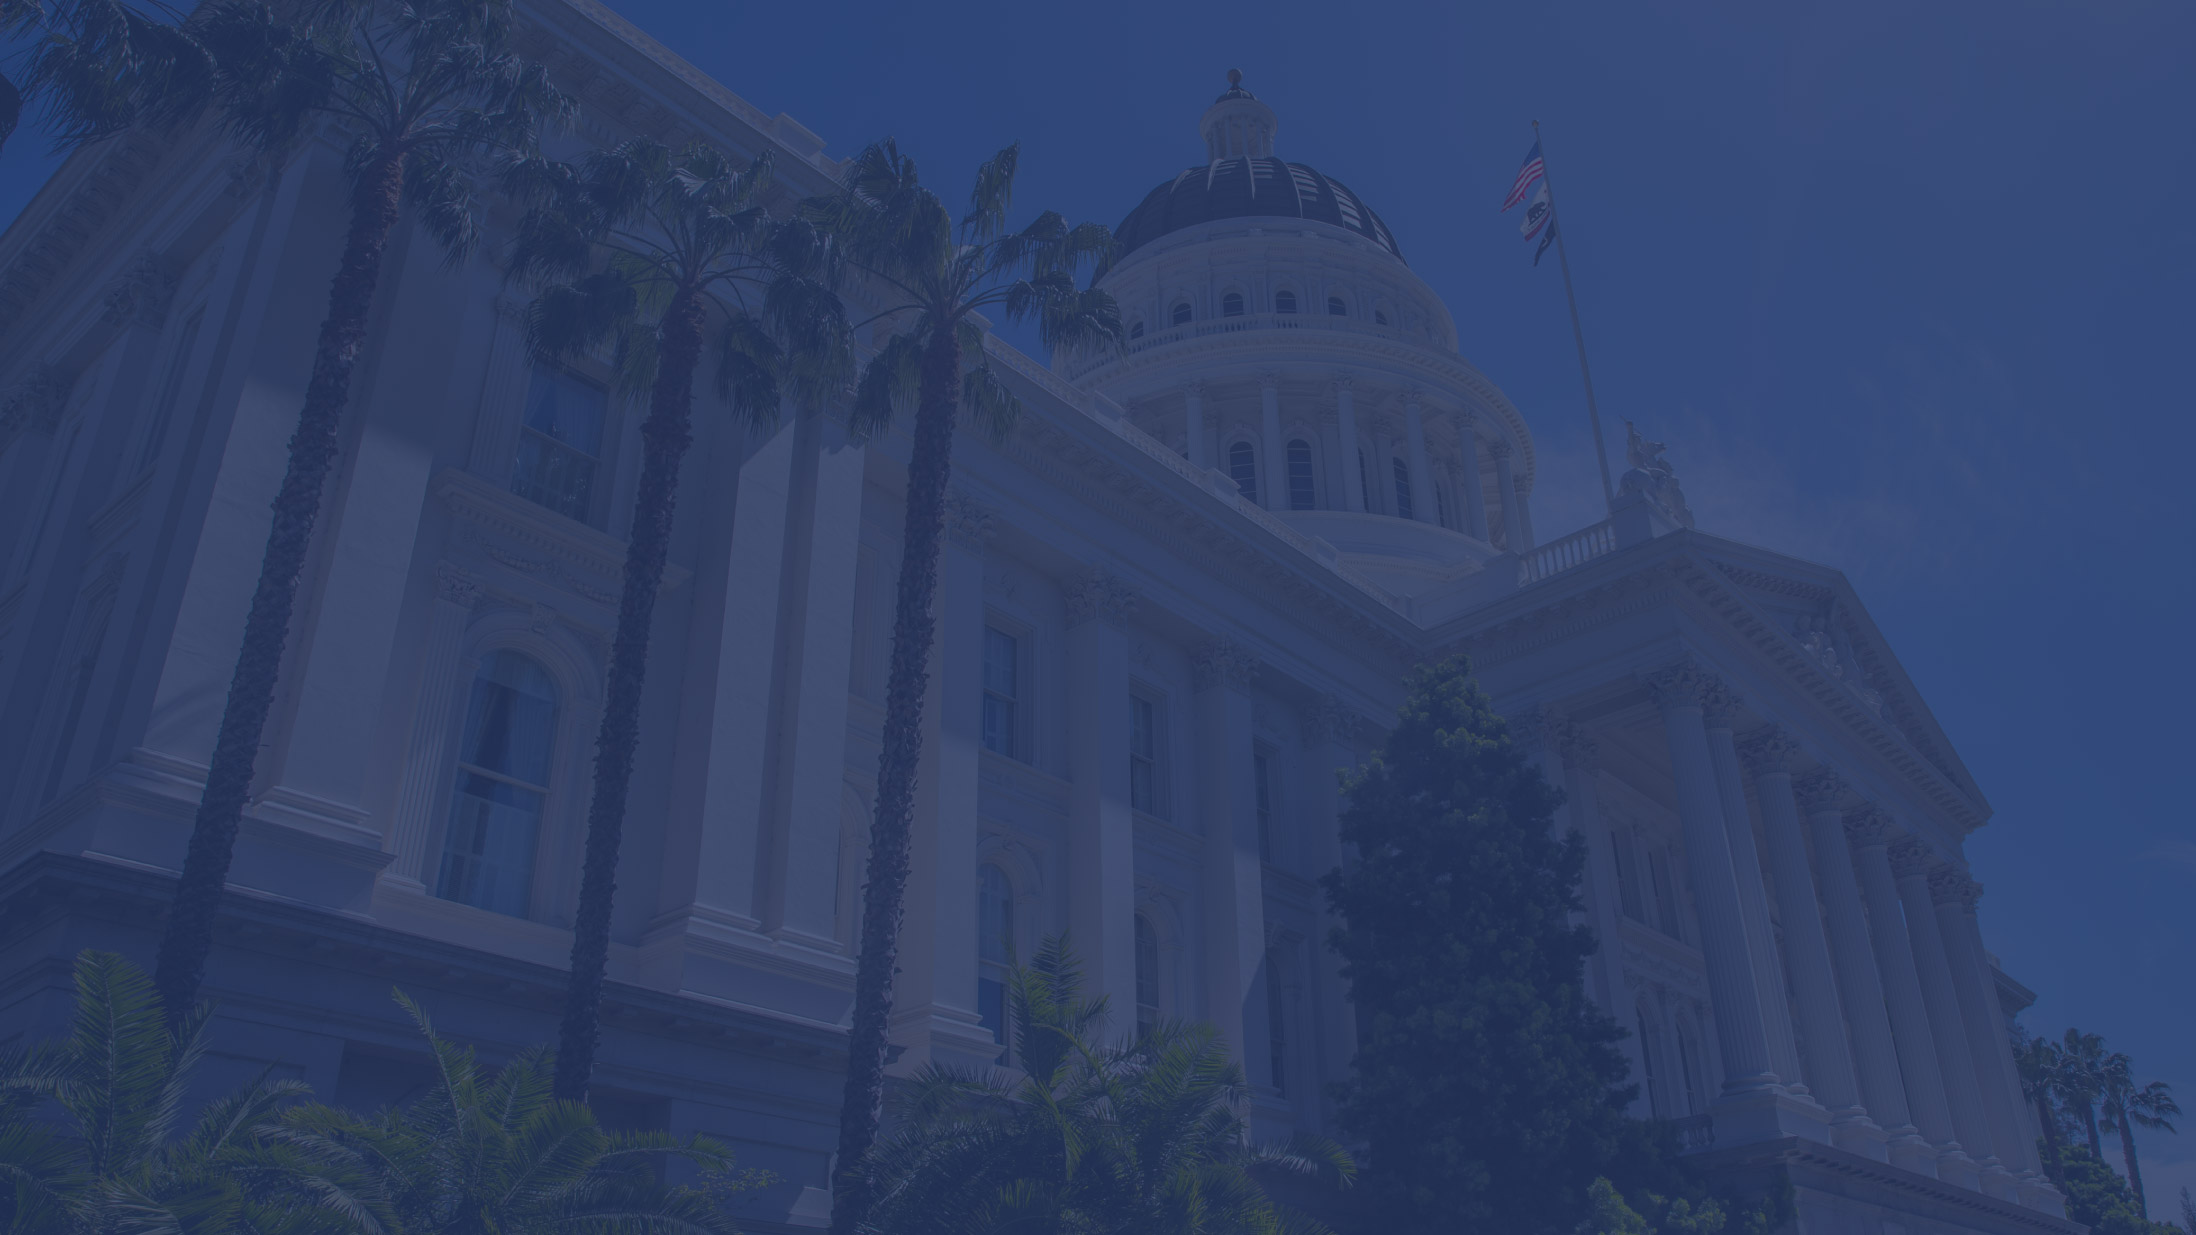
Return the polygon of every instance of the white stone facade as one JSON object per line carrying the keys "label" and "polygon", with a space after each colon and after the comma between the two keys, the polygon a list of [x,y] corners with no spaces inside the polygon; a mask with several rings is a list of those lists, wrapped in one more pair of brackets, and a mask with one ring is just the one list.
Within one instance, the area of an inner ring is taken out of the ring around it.
{"label": "white stone facade", "polygon": [[[991,346],[1027,412],[1006,446],[959,442],[897,1010],[898,1068],[995,1060],[996,980],[1007,951],[1068,928],[1125,1032],[1133,1015],[1210,1020],[1241,1050],[1260,1136],[1334,1130],[1323,1088],[1345,1072],[1353,1032],[1315,879],[1338,862],[1336,771],[1363,757],[1416,661],[1462,651],[1570,797],[1563,819],[1589,842],[1590,990],[1628,1028],[1642,1115],[1667,1118],[1730,1172],[1790,1174],[1806,1232],[2063,1231],[2006,1050],[2002,983],[1983,952],[1961,845],[1990,810],[1843,577],[1833,570],[1681,527],[1639,493],[1598,524],[1540,545],[1532,535],[1533,443],[1525,418],[1459,350],[1448,311],[1386,243],[1310,217],[1229,216],[1166,231],[1107,276],[1135,335],[1119,354],[1038,363]],[[491,245],[455,274],[409,229],[393,245],[240,847],[207,993],[222,1005],[215,1083],[269,1060],[345,1102],[402,1097],[422,1064],[387,991],[401,985],[492,1056],[551,1036],[567,950],[599,695],[637,458],[637,413],[589,395],[597,368],[545,376],[528,363]],[[127,137],[71,159],[0,243],[0,931],[4,1033],[46,1034],[62,1023],[68,959],[84,945],[147,954],[203,776],[343,223],[340,147],[324,142],[268,165],[201,135],[167,143]],[[822,1222],[889,631],[906,439],[853,444],[829,414],[749,435],[704,397],[657,624],[618,898],[600,1090],[614,1121],[720,1135],[782,1178],[745,1215],[754,1230],[806,1230]],[[569,145],[640,132],[778,156],[781,204],[827,187],[836,165],[795,121],[761,114],[588,0],[540,0],[528,44],[583,96],[591,118]],[[1213,158],[1271,155],[1273,114],[1232,91],[1204,126]]]}

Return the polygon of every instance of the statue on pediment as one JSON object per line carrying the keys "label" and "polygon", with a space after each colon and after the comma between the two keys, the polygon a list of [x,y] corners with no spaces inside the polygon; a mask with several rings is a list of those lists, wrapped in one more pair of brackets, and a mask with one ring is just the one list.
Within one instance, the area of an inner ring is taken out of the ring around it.
{"label": "statue on pediment", "polygon": [[1625,493],[1640,493],[1680,526],[1690,528],[1696,525],[1670,463],[1664,458],[1665,444],[1644,439],[1633,423],[1627,419],[1627,469],[1620,482],[1620,490]]}

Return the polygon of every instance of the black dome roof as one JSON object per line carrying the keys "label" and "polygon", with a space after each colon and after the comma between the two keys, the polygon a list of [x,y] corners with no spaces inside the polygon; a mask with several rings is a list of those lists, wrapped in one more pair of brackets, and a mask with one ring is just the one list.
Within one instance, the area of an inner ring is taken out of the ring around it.
{"label": "black dome roof", "polygon": [[1116,229],[1120,257],[1172,232],[1217,219],[1265,217],[1309,219],[1344,228],[1372,240],[1401,261],[1403,256],[1384,222],[1349,188],[1307,165],[1268,157],[1224,159],[1189,169],[1153,189]]}

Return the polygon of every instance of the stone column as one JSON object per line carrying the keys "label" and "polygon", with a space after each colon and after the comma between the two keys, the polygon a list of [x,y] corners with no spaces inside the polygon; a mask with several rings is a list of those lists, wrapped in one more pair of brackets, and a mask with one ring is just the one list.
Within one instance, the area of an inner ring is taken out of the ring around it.
{"label": "stone column", "polygon": [[382,873],[382,883],[410,892],[431,892],[436,872],[429,872],[426,845],[445,802],[443,769],[454,748],[450,732],[470,700],[457,676],[462,662],[463,635],[481,591],[477,583],[455,567],[443,562],[435,567],[435,593],[422,649],[423,663],[399,796],[386,844],[394,857]]}
{"label": "stone column", "polygon": [[1263,868],[1259,843],[1253,751],[1253,702],[1248,688],[1258,660],[1234,641],[1222,638],[1199,650],[1195,664],[1199,823],[1203,841],[1200,871],[1203,1019],[1215,1027],[1253,1081],[1270,1075],[1266,1050],[1264,989]]}
{"label": "stone column", "polygon": [[1694,890],[1724,1077],[1725,1098],[1773,1089],[1779,1082],[1771,1063],[1761,998],[1746,941],[1744,919],[1702,714],[1703,698],[1714,680],[1688,662],[1649,675],[1645,682],[1662,716]]}
{"label": "stone column", "polygon": [[1970,910],[1981,889],[1966,873],[1947,862],[1933,868],[1928,875],[1928,887],[1953,980],[1983,1106],[2002,1165],[2015,1174],[2035,1171],[2041,1163],[2032,1159],[2032,1135],[2021,1112],[2024,1105],[2011,1064],[2010,1043],[1983,957],[1970,944]]}
{"label": "stone column", "polygon": [[[1321,871],[1339,869],[1348,860],[1340,836],[1340,821],[1345,804],[1341,790],[1341,775],[1358,761],[1350,743],[1360,723],[1356,715],[1331,696],[1324,697],[1304,712],[1301,723],[1303,790],[1307,804],[1305,832],[1314,862]],[[1340,921],[1328,911],[1321,896],[1319,944],[1313,950],[1318,997],[1313,1004],[1320,1012],[1318,1053],[1324,1081],[1344,1077],[1356,1047],[1356,1021],[1339,955],[1323,942]],[[1332,1098],[1324,1084],[1316,1087],[1316,1101],[1306,1105],[1317,1111],[1320,1122],[1317,1131],[1328,1132],[1336,1127]]]}
{"label": "stone column", "polygon": [[1067,640],[1070,798],[1069,861],[1077,877],[1070,882],[1069,923],[1095,995],[1104,995],[1114,1009],[1134,1009],[1134,824],[1129,785],[1129,695],[1127,622],[1136,605],[1135,596],[1121,581],[1095,567],[1069,590]]}
{"label": "stone column", "polygon": [[1980,1186],[1986,1191],[2005,1191],[1991,1185],[2005,1176],[1985,1112],[1947,955],[1929,892],[1928,873],[1935,859],[1910,836],[1894,842],[1887,855],[1897,888],[1948,1103],[1961,1144],[1981,1169]]}
{"label": "stone column", "polygon": [[1479,541],[1487,541],[1489,533],[1485,497],[1479,457],[1479,446],[1474,417],[1468,412],[1459,412],[1456,418],[1462,456],[1461,474],[1462,486],[1461,492],[1466,518],[1463,530]]}
{"label": "stone column", "polygon": [[1844,824],[1855,854],[1870,927],[1872,947],[1885,994],[1887,1015],[1893,1034],[1910,1111],[1923,1136],[1937,1149],[1936,1173],[1941,1178],[1973,1189],[1977,1184],[1977,1168],[1960,1143],[1915,958],[1887,853],[1892,832],[1885,817],[1874,806],[1847,813]]}
{"label": "stone column", "polygon": [[996,1058],[997,1048],[976,1012],[978,817],[984,634],[984,550],[994,531],[993,515],[956,487],[946,494],[946,541],[941,547],[936,600],[937,632],[929,665],[910,863],[892,1040],[906,1047],[894,1070],[907,1075],[928,1062],[982,1067]]}
{"label": "stone column", "polygon": [[1432,471],[1424,437],[1422,407],[1416,391],[1409,395],[1405,405],[1406,437],[1408,453],[1407,466],[1414,493],[1413,515],[1417,521],[1438,525],[1439,498],[1435,491]]}
{"label": "stone column", "polygon": [[1746,930],[1746,940],[1761,997],[1772,1066],[1792,1095],[1808,1096],[1793,1030],[1790,997],[1768,907],[1761,860],[1734,741],[1734,715],[1741,704],[1734,693],[1718,681],[1704,695],[1703,721],[1716,778],[1716,786],[1728,835],[1733,871]]}
{"label": "stone column", "polygon": [[1820,768],[1794,783],[1796,799],[1812,827],[1817,872],[1832,953],[1862,1101],[1871,1118],[1889,1136],[1888,1153],[1893,1164],[1933,1175],[1935,1154],[1914,1128],[1886,1007],[1889,999],[1870,945],[1861,894],[1843,821],[1842,802],[1849,790],[1841,778],[1829,768]]}
{"label": "stone column", "polygon": [[1285,456],[1282,444],[1277,375],[1269,372],[1260,375],[1262,421],[1261,503],[1267,510],[1280,511],[1288,509]]}
{"label": "stone column", "polygon": [[1814,1097],[1833,1114],[1833,1143],[1880,1160],[1888,1160],[1885,1136],[1863,1109],[1847,1035],[1847,1019],[1836,983],[1814,879],[1794,797],[1792,768],[1800,747],[1788,734],[1773,726],[1751,736],[1744,753],[1754,774],[1770,865],[1782,918],[1784,951],[1804,1038],[1808,1080]]}
{"label": "stone column", "polygon": [[1499,499],[1502,505],[1504,520],[1505,549],[1512,554],[1521,554],[1532,547],[1511,464],[1513,449],[1507,441],[1498,438],[1489,445],[1495,461]]}
{"label": "stone column", "polygon": [[1186,386],[1186,430],[1188,445],[1187,459],[1200,472],[1212,467],[1206,434],[1203,410],[1204,383],[1200,380],[1191,380]]}
{"label": "stone column", "polygon": [[[1579,833],[1586,843],[1585,893],[1587,916],[1599,943],[1589,968],[1595,995],[1604,1009],[1624,1023],[1619,1006],[1627,994],[1621,959],[1620,931],[1621,908],[1611,838],[1598,804],[1599,743],[1589,731],[1565,717],[1550,725],[1552,744],[1561,763],[1568,826]],[[1628,1035],[1619,1047],[1629,1058],[1634,1076],[1644,1075],[1637,1036]]]}
{"label": "stone column", "polygon": [[[2064,1198],[2045,1174],[2036,1142],[2041,1133],[2034,1119],[2034,1110],[2023,1094],[2019,1070],[2012,1052],[2012,1043],[2003,1021],[1993,1020],[1990,1039],[1991,1054],[2001,1070],[2001,1083],[2010,1098],[2015,1114],[2015,1132],[2023,1151],[2020,1197],[2023,1204],[2057,1215],[2064,1216]],[[1981,892],[1980,884],[1971,884],[1964,902],[1959,937],[1974,958],[1973,971],[1978,975],[1984,1006],[1994,1014],[1999,1008],[1989,957],[1980,933],[1977,906]]]}
{"label": "stone column", "polygon": [[836,906],[847,746],[850,660],[866,449],[850,441],[843,426],[831,420],[808,416],[802,423],[802,445],[794,487],[793,569],[787,574],[787,593],[801,614],[786,630],[781,670],[784,692],[780,721],[784,755],[776,816],[775,879],[765,926],[778,938],[838,952]]}
{"label": "stone column", "polygon": [[1354,380],[1350,375],[1337,375],[1334,382],[1342,479],[1343,509],[1353,513],[1362,513],[1368,509],[1359,460],[1360,445],[1354,407]]}

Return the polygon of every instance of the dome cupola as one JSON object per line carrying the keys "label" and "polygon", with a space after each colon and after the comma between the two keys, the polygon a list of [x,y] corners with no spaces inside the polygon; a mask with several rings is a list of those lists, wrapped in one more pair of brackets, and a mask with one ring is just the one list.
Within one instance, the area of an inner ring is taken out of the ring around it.
{"label": "dome cupola", "polygon": [[1201,118],[1200,129],[1206,143],[1210,163],[1232,158],[1271,158],[1277,122],[1275,112],[1241,86],[1242,72],[1231,68],[1228,73],[1229,89],[1218,97]]}

